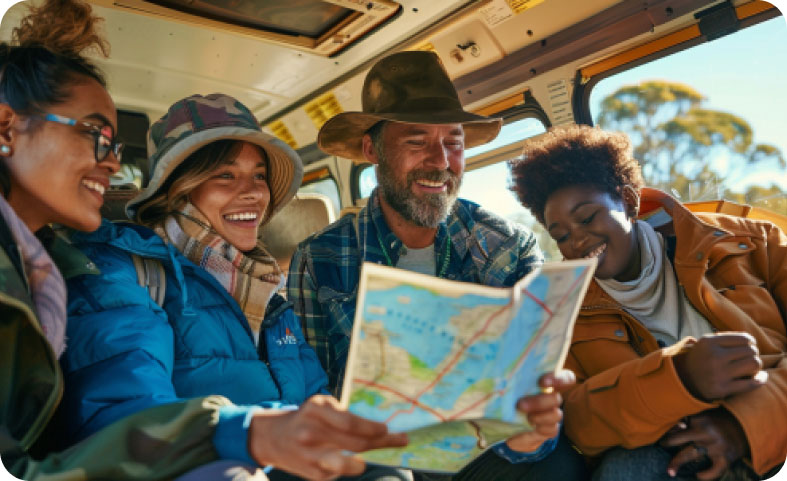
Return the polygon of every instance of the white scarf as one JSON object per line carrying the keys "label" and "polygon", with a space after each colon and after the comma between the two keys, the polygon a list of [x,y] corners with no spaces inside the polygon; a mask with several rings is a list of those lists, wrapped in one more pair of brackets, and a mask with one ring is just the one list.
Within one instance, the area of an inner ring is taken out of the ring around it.
{"label": "white scarf", "polygon": [[688,336],[698,338],[713,331],[711,324],[691,305],[678,282],[670,261],[666,254],[663,237],[644,221],[637,221],[634,227],[638,238],[641,258],[641,270],[639,276],[634,280],[623,282],[612,279],[596,279],[600,286],[628,312],[640,321],[655,337],[666,345],[672,345],[682,338]]}

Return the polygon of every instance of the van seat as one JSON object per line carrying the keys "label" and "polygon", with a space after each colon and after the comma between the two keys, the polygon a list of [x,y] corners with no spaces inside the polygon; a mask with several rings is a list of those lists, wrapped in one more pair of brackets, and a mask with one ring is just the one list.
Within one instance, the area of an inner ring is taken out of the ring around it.
{"label": "van seat", "polygon": [[331,200],[326,195],[315,193],[302,193],[296,195],[272,220],[260,229],[259,237],[270,253],[274,257],[285,272],[288,268],[290,260],[299,242],[335,221],[335,216]]}
{"label": "van seat", "polygon": [[111,185],[104,195],[104,203],[100,210],[102,217],[106,218],[111,221],[127,221],[129,220],[126,214],[125,207],[128,201],[135,197],[139,192],[139,188],[133,183],[119,185]]}
{"label": "van seat", "polygon": [[712,212],[769,221],[775,224],[783,231],[787,231],[787,216],[761,208],[733,202],[725,200],[717,200],[713,201],[705,201],[687,202],[683,204],[692,212]]}

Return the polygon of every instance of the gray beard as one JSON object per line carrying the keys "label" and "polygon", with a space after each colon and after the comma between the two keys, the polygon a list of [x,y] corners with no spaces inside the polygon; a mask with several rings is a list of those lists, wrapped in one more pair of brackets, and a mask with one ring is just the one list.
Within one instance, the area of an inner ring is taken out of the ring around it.
{"label": "gray beard", "polygon": [[[390,206],[407,221],[419,227],[435,228],[447,218],[456,201],[461,183],[461,178],[447,171],[431,171],[415,170],[408,173],[406,180],[403,184],[397,183],[385,160],[381,160],[378,165],[378,186],[380,194],[385,201]],[[412,194],[411,187],[416,178],[437,181],[448,181],[446,192],[433,194],[425,194],[423,198],[419,198]]]}

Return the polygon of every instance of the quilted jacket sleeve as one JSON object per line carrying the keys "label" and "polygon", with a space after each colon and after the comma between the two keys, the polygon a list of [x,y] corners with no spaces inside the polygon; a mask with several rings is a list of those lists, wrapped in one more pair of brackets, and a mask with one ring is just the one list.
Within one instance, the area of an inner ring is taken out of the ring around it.
{"label": "quilted jacket sleeve", "polygon": [[147,290],[137,284],[136,273],[128,253],[107,246],[93,245],[84,250],[101,271],[101,275],[81,275],[68,280],[68,349],[61,359],[66,387],[63,402],[67,420],[68,435],[71,441],[77,441],[126,416],[150,407],[179,401],[171,380],[174,359],[173,333],[165,312],[153,302]]}

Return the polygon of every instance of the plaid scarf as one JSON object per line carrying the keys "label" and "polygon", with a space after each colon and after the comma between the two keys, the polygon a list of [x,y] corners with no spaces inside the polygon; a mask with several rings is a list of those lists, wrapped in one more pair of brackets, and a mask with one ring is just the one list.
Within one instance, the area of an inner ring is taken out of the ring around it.
{"label": "plaid scarf", "polygon": [[246,317],[255,339],[258,344],[260,327],[264,318],[267,305],[273,294],[283,286],[285,278],[275,259],[264,248],[260,241],[253,250],[246,252],[240,251],[217,233],[203,214],[189,202],[181,211],[171,213],[155,230],[159,236],[176,247],[185,257],[211,274],[238,303]]}
{"label": "plaid scarf", "polygon": [[27,276],[27,280],[36,315],[42,330],[57,357],[61,356],[66,346],[66,287],[61,274],[39,240],[16,214],[4,197],[0,196],[0,213],[5,221],[19,249],[24,270]]}

